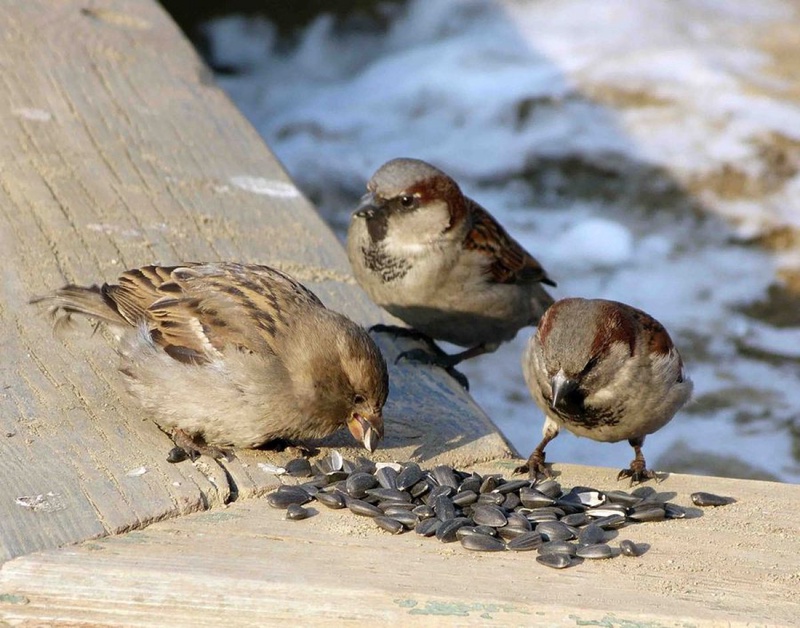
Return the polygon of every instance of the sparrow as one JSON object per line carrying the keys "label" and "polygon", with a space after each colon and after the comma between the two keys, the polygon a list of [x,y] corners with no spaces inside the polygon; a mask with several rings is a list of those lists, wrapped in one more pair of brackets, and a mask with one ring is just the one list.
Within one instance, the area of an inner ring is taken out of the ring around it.
{"label": "sparrow", "polygon": [[655,478],[655,473],[647,469],[642,447],[646,436],[662,428],[690,398],[693,385],[685,372],[681,357],[664,327],[647,313],[623,303],[599,299],[566,298],[558,301],[547,310],[526,347],[522,360],[523,374],[532,396],[545,415],[543,438],[518,472],[550,474],[544,466],[546,445],[557,436],[562,426],[576,435],[603,442],[628,441],[636,455],[628,469],[621,470],[617,479],[630,478],[632,483]]}
{"label": "sparrow", "polygon": [[325,307],[312,292],[286,274],[267,266],[230,263],[188,263],[177,266],[150,265],[124,272],[115,284],[86,287],[69,285],[31,301],[47,303],[57,329],[67,324],[74,313],[88,317],[107,327],[116,339],[122,377],[130,393],[164,431],[171,434],[178,449],[170,453],[170,462],[205,454],[222,457],[224,448],[254,448],[324,437],[344,426],[372,453],[384,433],[382,410],[388,394],[388,372],[381,352],[365,330],[347,318]]}
{"label": "sparrow", "polygon": [[347,235],[347,252],[356,280],[375,303],[426,336],[464,347],[464,352],[448,355],[438,349],[436,357],[419,350],[404,352],[401,356],[451,368],[463,360],[493,351],[503,342],[511,340],[522,327],[536,324],[553,299],[541,285],[556,285],[543,268],[482,206],[463,194],[457,183],[444,172],[421,160],[401,158],[384,163],[367,183],[368,192],[352,216]]}

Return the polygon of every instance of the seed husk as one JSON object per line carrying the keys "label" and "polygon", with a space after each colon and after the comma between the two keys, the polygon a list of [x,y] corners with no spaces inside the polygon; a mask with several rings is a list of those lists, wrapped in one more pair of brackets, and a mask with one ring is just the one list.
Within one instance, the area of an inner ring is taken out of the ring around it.
{"label": "seed husk", "polygon": [[298,487],[284,485],[267,496],[267,503],[274,508],[286,509],[293,504],[302,505],[313,499],[308,493]]}
{"label": "seed husk", "polygon": [[523,506],[534,509],[537,508],[550,506],[555,504],[555,500],[534,488],[527,487],[521,489],[519,493],[520,500]]}
{"label": "seed husk", "polygon": [[480,475],[476,474],[472,474],[462,481],[461,485],[458,487],[459,492],[466,491],[471,491],[477,494],[480,492],[480,488],[483,481]]}
{"label": "seed husk", "polygon": [[419,465],[413,462],[407,462],[399,473],[396,479],[396,487],[400,490],[405,490],[410,488],[413,486],[423,478],[424,474]]}
{"label": "seed husk", "polygon": [[561,522],[569,526],[581,527],[585,525],[589,522],[589,518],[586,516],[585,512],[580,512],[567,515],[561,518]]}
{"label": "seed husk", "polygon": [[686,517],[686,511],[681,507],[675,504],[667,502],[669,503],[664,504],[665,514],[667,519],[681,519]]}
{"label": "seed husk", "polygon": [[389,489],[397,489],[397,482],[398,472],[393,468],[389,466],[383,466],[376,471],[375,476],[381,487]]}
{"label": "seed husk", "polygon": [[519,528],[528,531],[532,530],[532,526],[530,521],[523,515],[517,512],[511,512],[506,515],[508,527]]}
{"label": "seed husk", "polygon": [[434,509],[430,506],[426,504],[422,504],[413,508],[411,511],[421,519],[426,519],[430,518],[435,517],[435,513]]}
{"label": "seed husk", "polygon": [[487,525],[495,528],[505,526],[507,523],[507,517],[499,507],[490,505],[481,505],[475,507],[472,512],[472,518],[477,525]]}
{"label": "seed husk", "polygon": [[478,534],[464,535],[460,540],[462,546],[466,549],[473,551],[493,552],[494,551],[504,551],[507,545],[500,539],[488,535]]}
{"label": "seed husk", "polygon": [[415,527],[415,532],[424,537],[431,537],[435,535],[443,522],[437,518],[429,518],[420,521]]}
{"label": "seed husk", "polygon": [[542,536],[537,532],[529,531],[520,535],[513,539],[507,541],[506,548],[512,551],[529,551],[540,548],[543,543]]}
{"label": "seed husk", "polygon": [[698,506],[705,507],[711,506],[716,507],[730,504],[735,501],[733,498],[717,495],[705,492],[696,492],[691,494],[691,499],[694,504]]}
{"label": "seed husk", "polygon": [[577,537],[579,545],[592,545],[604,542],[606,537],[605,531],[599,526],[593,523],[593,524],[588,525],[581,529]]}
{"label": "seed husk", "polygon": [[497,536],[507,541],[515,538],[524,534],[529,531],[519,528],[511,528],[507,526],[498,528],[494,528]]}
{"label": "seed husk", "polygon": [[516,491],[518,491],[524,487],[530,487],[530,480],[512,480],[499,483],[493,492],[496,492],[502,494],[507,494]]}
{"label": "seed husk", "polygon": [[625,556],[636,557],[641,555],[641,549],[633,542],[627,539],[620,541],[619,545],[621,552],[621,554]]}
{"label": "seed husk", "polygon": [[456,534],[458,529],[466,525],[471,525],[473,522],[469,519],[465,517],[456,517],[442,522],[436,532],[436,538],[443,543],[450,543],[457,540]]}
{"label": "seed husk", "polygon": [[543,565],[556,569],[562,569],[570,566],[572,562],[571,556],[561,553],[549,552],[547,553],[541,554],[536,557],[537,562]]}
{"label": "seed husk", "polygon": [[571,556],[575,556],[577,551],[577,546],[575,543],[571,543],[567,541],[553,541],[551,542],[543,542],[538,551],[543,554],[546,553],[562,553]]}
{"label": "seed husk", "polygon": [[462,490],[454,495],[452,498],[452,502],[457,506],[462,507],[476,502],[478,498],[478,494],[471,490]]}
{"label": "seed husk", "polygon": [[288,505],[286,512],[286,519],[291,520],[302,520],[308,518],[311,514],[311,510],[304,507],[297,503]]}
{"label": "seed husk", "polygon": [[379,516],[374,518],[376,525],[380,528],[394,535],[402,533],[405,527],[401,522],[393,518],[386,516]]}
{"label": "seed husk", "polygon": [[568,540],[574,538],[572,531],[564,524],[559,521],[546,521],[537,524],[535,530],[542,535],[543,539],[547,541],[559,541]]}
{"label": "seed husk", "polygon": [[439,486],[448,486],[457,489],[459,485],[459,482],[455,475],[453,468],[447,465],[438,465],[431,470],[431,476]]}
{"label": "seed husk", "polygon": [[628,518],[634,521],[645,522],[663,521],[666,517],[666,512],[663,506],[659,504],[650,504],[648,501],[633,508],[628,515]]}
{"label": "seed husk", "polygon": [[318,501],[330,509],[342,509],[346,507],[346,501],[344,496],[337,491],[333,492],[327,492],[321,491],[315,496]]}
{"label": "seed husk", "polygon": [[456,508],[451,499],[444,495],[439,495],[434,501],[433,508],[438,518],[443,521],[453,520],[456,516]]}
{"label": "seed husk", "polygon": [[410,504],[412,501],[412,497],[408,492],[395,489],[382,488],[370,488],[365,491],[366,495],[372,496],[384,501],[399,503],[406,503]]}
{"label": "seed husk", "polygon": [[286,463],[284,468],[288,474],[294,477],[309,477],[313,476],[310,462],[305,458],[296,458]]}
{"label": "seed husk", "polygon": [[551,479],[548,479],[541,482],[538,482],[533,485],[535,489],[551,498],[555,498],[561,495],[562,489],[560,484],[556,481]]}
{"label": "seed husk", "polygon": [[347,506],[351,512],[360,516],[375,517],[384,516],[384,513],[377,507],[365,501],[358,499],[352,498],[347,501]]}
{"label": "seed husk", "polygon": [[604,559],[613,557],[613,551],[609,545],[605,543],[598,543],[596,544],[579,546],[576,551],[576,556],[587,559]]}
{"label": "seed husk", "polygon": [[354,472],[347,478],[345,486],[347,493],[353,498],[363,499],[368,490],[375,488],[378,484],[377,478],[373,475],[365,472]]}

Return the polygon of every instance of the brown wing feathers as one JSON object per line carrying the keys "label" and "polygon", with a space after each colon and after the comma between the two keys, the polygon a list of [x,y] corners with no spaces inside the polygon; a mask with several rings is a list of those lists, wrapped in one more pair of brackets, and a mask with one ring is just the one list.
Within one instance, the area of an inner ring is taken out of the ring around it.
{"label": "brown wing feathers", "polygon": [[465,240],[465,248],[481,251],[491,257],[493,261],[487,266],[487,271],[497,283],[523,283],[538,282],[556,287],[556,282],[549,278],[539,262],[528,253],[519,243],[515,241],[491,215],[477,203],[466,198],[472,220],[472,227]]}

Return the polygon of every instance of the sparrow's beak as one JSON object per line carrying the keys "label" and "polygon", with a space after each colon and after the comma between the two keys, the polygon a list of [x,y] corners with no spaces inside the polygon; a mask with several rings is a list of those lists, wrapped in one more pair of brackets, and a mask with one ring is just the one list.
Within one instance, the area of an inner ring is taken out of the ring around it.
{"label": "sparrow's beak", "polygon": [[363,218],[371,218],[376,210],[374,193],[369,192],[363,195],[355,212],[355,216]]}
{"label": "sparrow's beak", "polygon": [[578,382],[567,377],[562,369],[552,378],[551,383],[552,396],[551,407],[556,408],[560,403],[564,401],[567,396],[578,388]]}
{"label": "sparrow's beak", "polygon": [[354,412],[347,421],[348,428],[356,440],[362,443],[369,452],[373,452],[377,447],[380,440],[383,436],[383,420],[380,414],[364,417],[359,414]]}

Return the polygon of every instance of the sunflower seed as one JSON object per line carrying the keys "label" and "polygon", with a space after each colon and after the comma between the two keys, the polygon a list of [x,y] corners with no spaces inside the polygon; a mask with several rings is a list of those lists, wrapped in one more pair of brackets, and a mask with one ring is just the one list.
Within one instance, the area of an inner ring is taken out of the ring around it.
{"label": "sunflower seed", "polygon": [[604,559],[613,557],[613,551],[609,545],[604,543],[596,543],[598,544],[587,545],[578,547],[576,553],[578,557],[589,559]]}
{"label": "sunflower seed", "polygon": [[507,549],[514,551],[528,551],[536,549],[542,546],[543,541],[541,535],[537,532],[530,531],[524,533],[517,537],[508,541],[506,545]]}
{"label": "sunflower seed", "polygon": [[505,551],[506,544],[501,540],[491,536],[480,534],[474,534],[461,537],[461,545],[466,549],[473,551],[482,551],[486,552],[501,551]]}
{"label": "sunflower seed", "polygon": [[311,510],[304,507],[300,505],[295,503],[288,506],[286,512],[286,519],[291,520],[302,520],[308,518],[311,514]]}
{"label": "sunflower seed", "polygon": [[634,557],[641,555],[641,550],[636,544],[629,540],[625,539],[625,540],[620,541],[619,545],[622,555]]}
{"label": "sunflower seed", "polygon": [[572,560],[569,555],[558,553],[549,553],[551,552],[537,555],[536,560],[541,564],[556,569],[562,569],[570,566]]}
{"label": "sunflower seed", "polygon": [[696,492],[691,495],[691,500],[695,505],[703,507],[714,506],[714,507],[726,505],[735,502],[733,498],[721,496],[705,492]]}

